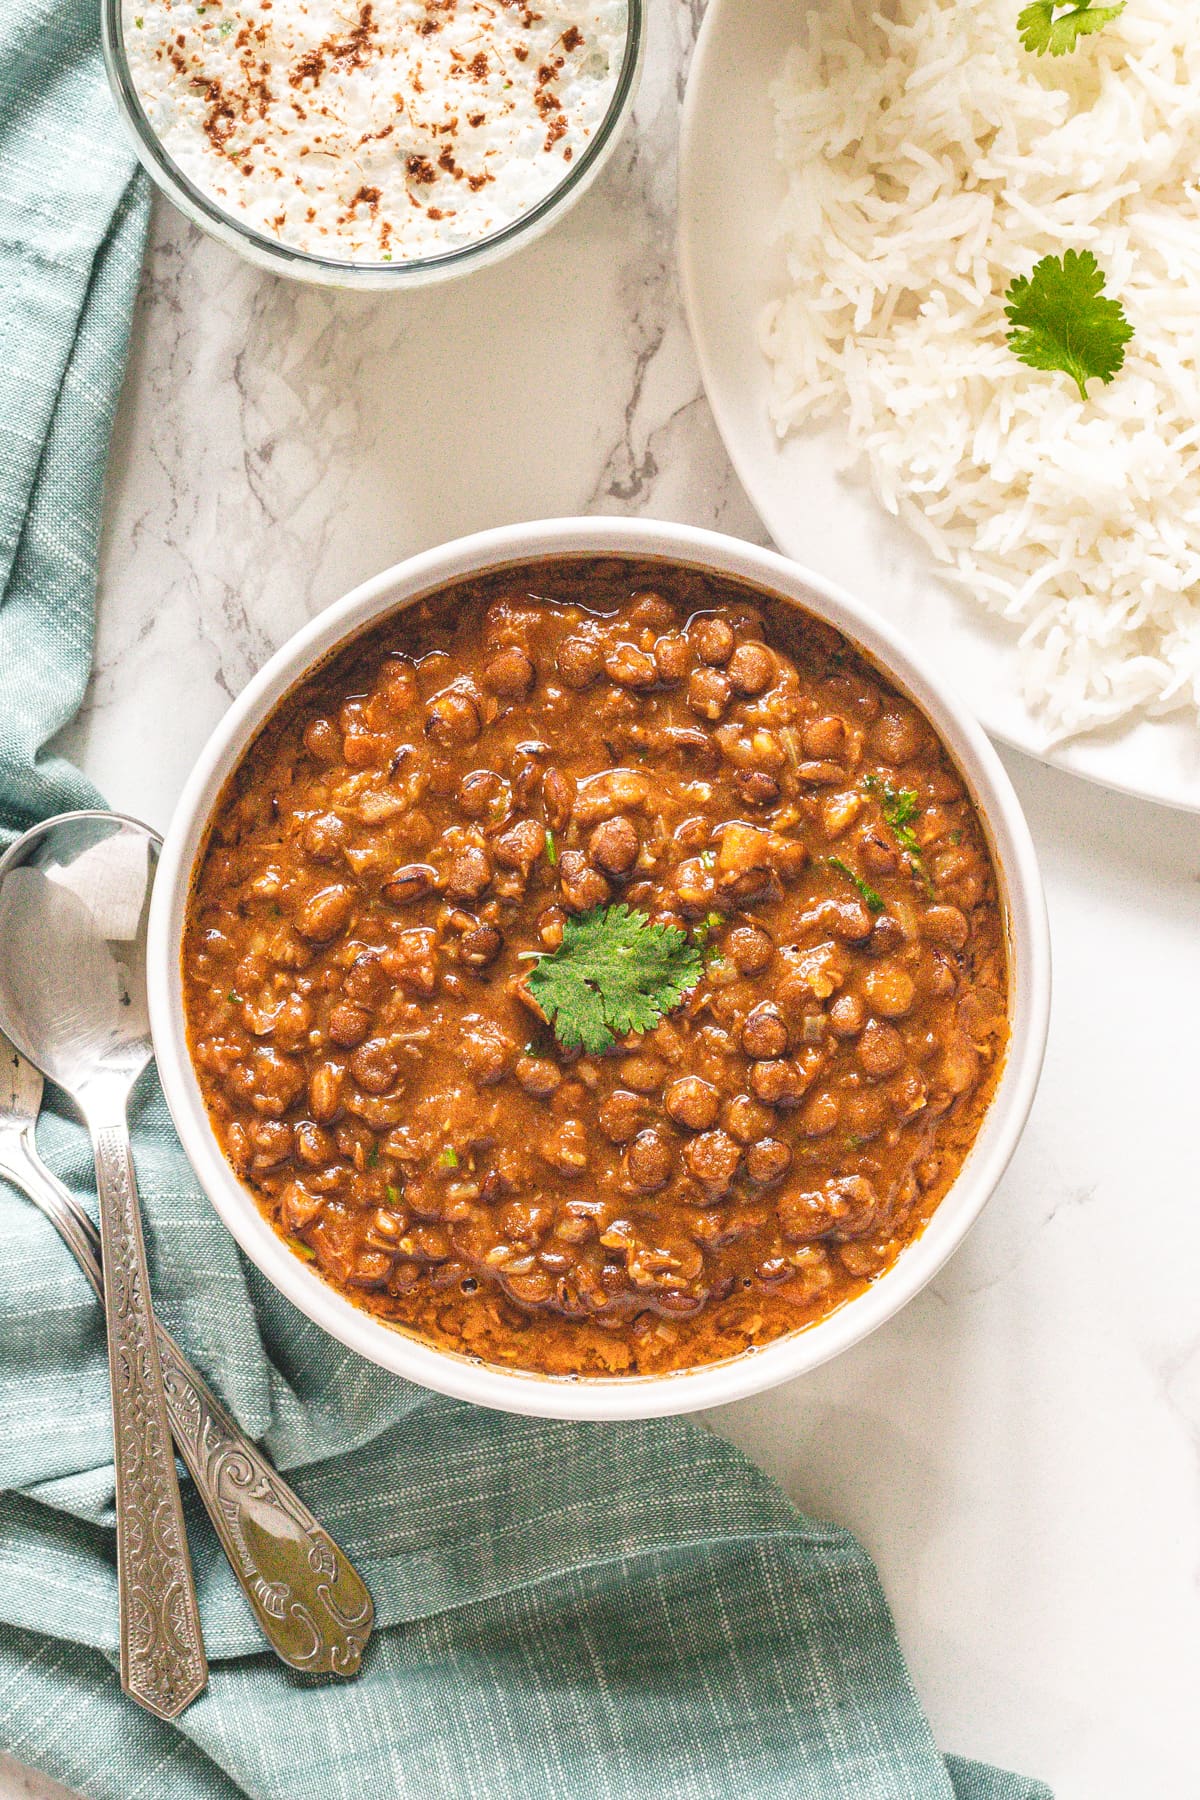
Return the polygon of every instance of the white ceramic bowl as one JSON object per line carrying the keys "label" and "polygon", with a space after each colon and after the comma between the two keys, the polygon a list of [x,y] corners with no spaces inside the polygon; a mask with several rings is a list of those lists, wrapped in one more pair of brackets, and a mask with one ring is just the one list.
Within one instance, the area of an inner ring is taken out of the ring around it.
{"label": "white ceramic bowl", "polygon": [[[408,560],[368,582],[322,613],[279,650],[237,699],[211,737],[184,791],[163,848],[152,905],[148,956],[151,1024],[163,1088],[184,1148],[218,1213],[254,1264],[308,1317],[360,1354],[404,1377],[451,1395],[514,1412],[565,1418],[610,1419],[674,1414],[729,1402],[803,1374],[865,1337],[915,1295],[955,1250],[1002,1176],[1027,1118],[1039,1075],[1047,1032],[1051,981],[1046,911],[1032,841],[1008,777],[980,728],[916,655],[866,606],[785,558],[737,540],[689,527],[610,517],[525,524],[477,534]],[[537,557],[608,552],[698,566],[750,583],[803,606],[859,644],[924,711],[957,762],[983,817],[1000,874],[1010,959],[1010,1043],[999,1085],[965,1165],[924,1231],[871,1288],[820,1323],[726,1362],[674,1374],[626,1378],[559,1378],[486,1366],[419,1341],[351,1304],[283,1243],[228,1165],[210,1126],[185,1041],[180,954],[190,882],[212,807],[248,744],[277,703],[328,653],[362,628],[448,583]]]}

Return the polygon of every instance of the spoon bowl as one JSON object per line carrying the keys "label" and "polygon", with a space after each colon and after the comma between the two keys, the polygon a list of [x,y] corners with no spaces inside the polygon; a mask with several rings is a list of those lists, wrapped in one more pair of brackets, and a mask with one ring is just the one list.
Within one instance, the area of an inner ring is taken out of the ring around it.
{"label": "spoon bowl", "polygon": [[28,1059],[83,1107],[83,1095],[101,1084],[127,1093],[152,1058],[145,980],[145,942],[149,903],[161,840],[145,826],[115,815],[89,812],[65,815],[30,830],[0,861],[0,1017],[9,1036]]}

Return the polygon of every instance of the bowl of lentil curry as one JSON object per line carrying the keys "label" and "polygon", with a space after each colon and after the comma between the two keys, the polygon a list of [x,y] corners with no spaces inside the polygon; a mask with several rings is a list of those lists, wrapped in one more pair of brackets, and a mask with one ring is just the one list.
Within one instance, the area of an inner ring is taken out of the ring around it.
{"label": "bowl of lentil curry", "polygon": [[647,1416],[711,1405],[787,1380],[858,1340],[913,1296],[956,1246],[1001,1176],[1026,1118],[1040,1068],[1050,1003],[1048,938],[1035,854],[1009,781],[981,731],[866,607],[775,554],[692,528],[599,518],[501,529],[410,560],[332,606],[275,655],[218,726],[189,783],[163,849],[150,929],[151,1015],[165,1093],[184,1145],[216,1209],[257,1266],[314,1321],[372,1360],[444,1392],[513,1410],[567,1417]]}

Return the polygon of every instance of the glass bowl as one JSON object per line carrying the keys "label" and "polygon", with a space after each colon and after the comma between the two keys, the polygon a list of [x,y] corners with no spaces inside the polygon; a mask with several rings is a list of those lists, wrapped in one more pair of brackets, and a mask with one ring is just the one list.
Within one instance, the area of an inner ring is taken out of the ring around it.
{"label": "glass bowl", "polygon": [[101,0],[102,49],[111,90],[137,155],[156,185],[190,221],[259,267],[296,279],[339,288],[404,289],[449,279],[497,261],[540,236],[582,196],[614,149],[635,97],[644,48],[646,21],[644,0],[629,0],[624,55],[607,111],[596,134],[559,184],[508,224],[476,240],[432,256],[386,262],[352,262],[289,247],[223,209],[197,186],[166,152],[143,109],[126,57],[122,21],[126,3],[136,5],[137,0]]}

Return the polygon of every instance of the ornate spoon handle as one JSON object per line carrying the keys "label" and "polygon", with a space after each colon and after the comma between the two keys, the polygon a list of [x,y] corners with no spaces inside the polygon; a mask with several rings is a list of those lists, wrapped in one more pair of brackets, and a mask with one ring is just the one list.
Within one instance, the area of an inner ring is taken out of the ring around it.
{"label": "ornate spoon handle", "polygon": [[[156,1332],[171,1430],[236,1576],[269,1644],[290,1666],[312,1673],[355,1674],[374,1622],[371,1595],[353,1565],[300,1499],[247,1438],[157,1319]],[[0,1173],[21,1187],[59,1231],[100,1301],[104,1301],[99,1238],[87,1213],[39,1157],[31,1126],[17,1133],[0,1131]]]}
{"label": "ornate spoon handle", "polygon": [[208,1673],[177,1480],[152,1308],[134,1170],[126,1124],[90,1120],[99,1194],[107,1334],[114,1423],[121,1683],[128,1695],[160,1718],[174,1718],[205,1688]]}
{"label": "ornate spoon handle", "polygon": [[299,1671],[352,1676],[358,1669],[375,1618],[371,1596],[359,1574],[315,1517],[246,1437],[160,1325],[158,1332],[170,1420],[176,1443],[262,1631],[280,1658]]}

